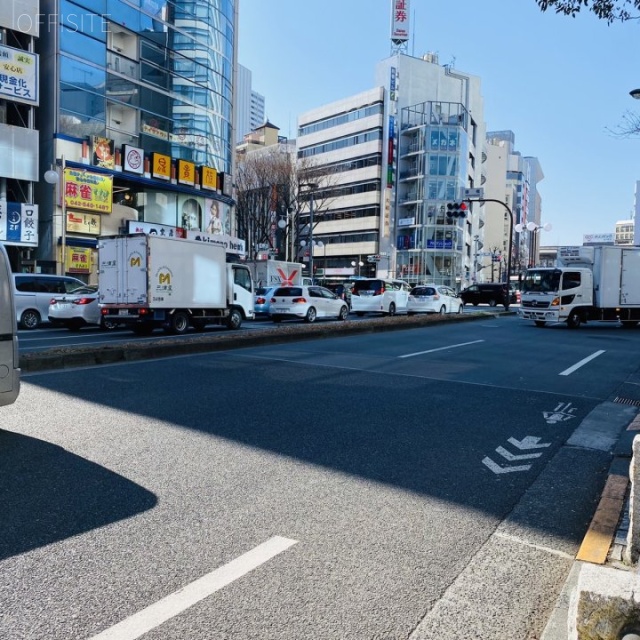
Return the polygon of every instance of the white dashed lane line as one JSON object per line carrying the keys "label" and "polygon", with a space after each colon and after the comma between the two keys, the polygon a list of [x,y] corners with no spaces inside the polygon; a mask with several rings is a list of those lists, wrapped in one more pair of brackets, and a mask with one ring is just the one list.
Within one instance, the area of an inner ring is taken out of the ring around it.
{"label": "white dashed lane line", "polygon": [[571,374],[581,367],[597,357],[605,353],[605,350],[600,350],[585,358],[571,367],[561,372],[559,375],[563,376],[567,376]]}

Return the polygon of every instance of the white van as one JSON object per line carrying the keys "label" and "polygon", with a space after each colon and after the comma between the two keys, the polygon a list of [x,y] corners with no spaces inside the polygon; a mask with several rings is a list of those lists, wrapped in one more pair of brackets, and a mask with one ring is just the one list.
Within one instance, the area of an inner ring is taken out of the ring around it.
{"label": "white van", "polygon": [[0,242],[0,406],[11,404],[17,399],[20,387],[20,377],[17,328],[14,301],[12,276],[9,261],[4,247]]}
{"label": "white van", "polygon": [[50,302],[53,296],[69,293],[77,288],[87,286],[81,280],[68,276],[25,273],[13,274],[15,286],[14,291],[15,306],[18,325],[24,329],[36,329],[43,320],[47,321]]}
{"label": "white van", "polygon": [[354,280],[351,292],[351,311],[360,317],[366,313],[380,313],[390,315],[407,312],[408,297],[412,287],[405,281],[388,278],[365,278]]}

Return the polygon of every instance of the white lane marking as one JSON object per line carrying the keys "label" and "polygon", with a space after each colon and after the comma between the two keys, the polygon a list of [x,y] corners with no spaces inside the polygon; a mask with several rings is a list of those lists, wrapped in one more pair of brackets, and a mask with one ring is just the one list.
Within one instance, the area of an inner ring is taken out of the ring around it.
{"label": "white lane marking", "polygon": [[509,461],[513,461],[530,459],[534,459],[542,456],[542,453],[517,454],[517,455],[511,453],[507,450],[501,446],[496,447],[496,452]]}
{"label": "white lane marking", "polygon": [[153,629],[246,574],[298,542],[277,535],[262,544],[206,575],[100,633],[89,640],[133,640]]}
{"label": "white lane marking", "polygon": [[477,340],[474,341],[452,345],[447,346],[433,349],[424,351],[407,354],[399,356],[397,357],[401,358],[406,358],[435,352],[445,350],[466,346],[470,345],[484,342],[484,340]]}
{"label": "white lane marking", "polygon": [[605,350],[600,350],[585,358],[571,367],[558,374],[562,376],[567,376],[569,375],[581,367],[597,357],[605,353]]}

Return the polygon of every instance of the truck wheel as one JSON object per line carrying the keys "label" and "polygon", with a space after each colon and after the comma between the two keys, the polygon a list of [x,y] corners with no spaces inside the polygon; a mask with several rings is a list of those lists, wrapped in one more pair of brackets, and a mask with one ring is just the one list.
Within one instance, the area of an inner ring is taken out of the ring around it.
{"label": "truck wheel", "polygon": [[307,312],[305,319],[305,322],[309,323],[313,323],[316,319],[317,315],[316,311],[314,307],[310,307]]}
{"label": "truck wheel", "polygon": [[189,315],[185,312],[181,311],[175,311],[170,317],[168,323],[168,331],[172,334],[179,335],[184,334],[188,330],[190,323]]}
{"label": "truck wheel", "polygon": [[226,321],[226,326],[228,329],[235,330],[239,329],[242,323],[242,315],[238,309],[231,309]]}
{"label": "truck wheel", "polygon": [[542,320],[535,320],[534,323],[536,327],[542,327],[546,326],[546,321]]}
{"label": "truck wheel", "polygon": [[567,326],[571,329],[575,329],[579,327],[582,321],[580,313],[576,311],[572,311],[568,317],[567,322]]}

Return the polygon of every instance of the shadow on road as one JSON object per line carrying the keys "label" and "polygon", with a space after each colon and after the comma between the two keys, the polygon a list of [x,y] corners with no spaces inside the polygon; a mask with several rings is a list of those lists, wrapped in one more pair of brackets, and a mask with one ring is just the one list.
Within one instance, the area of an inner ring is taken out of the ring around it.
{"label": "shadow on road", "polygon": [[0,429],[0,560],[130,517],[153,507],[158,502],[155,495],[123,477],[57,446],[44,441]]}

